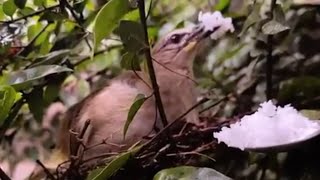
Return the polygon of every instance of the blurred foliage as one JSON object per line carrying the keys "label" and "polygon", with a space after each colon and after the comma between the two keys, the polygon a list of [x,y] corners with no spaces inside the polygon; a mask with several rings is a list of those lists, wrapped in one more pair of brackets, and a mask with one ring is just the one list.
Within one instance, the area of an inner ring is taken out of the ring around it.
{"label": "blurred foliage", "polygon": [[[7,171],[14,174],[14,165],[26,159],[40,159],[47,156],[54,142],[58,121],[57,116],[65,111],[65,107],[69,107],[78,102],[92,91],[104,86],[110,79],[126,69],[138,69],[143,60],[140,56],[140,52],[144,47],[143,36],[135,1],[119,0],[2,0],[0,4],[0,136],[1,143],[0,167],[4,168],[5,164],[9,164]],[[270,17],[270,0],[187,0],[146,0],[146,7],[149,38],[152,44],[161,36],[177,27],[188,26],[196,22],[198,12],[218,10],[233,18],[236,32],[227,36],[216,42],[209,42],[198,56],[194,68],[202,95],[208,97],[214,101],[231,94],[228,101],[222,103],[209,111],[206,116],[222,120],[249,112],[256,108],[258,103],[265,101],[267,49],[272,45],[273,80],[272,85],[272,96],[282,105],[290,103],[301,109],[319,109],[320,76],[320,16],[317,1],[299,0],[279,0]],[[229,150],[210,166],[233,178],[240,179],[258,179],[264,171],[268,179],[277,179],[280,174],[287,178],[294,177],[301,179],[317,179],[316,168],[310,165],[308,172],[301,168],[293,173],[277,173],[281,164],[290,169],[288,163],[295,159],[299,159],[301,155],[281,154],[260,157],[255,153],[245,154]],[[141,106],[143,98],[136,101],[136,106]],[[213,152],[218,158],[219,152]],[[267,40],[272,35],[272,42]],[[136,107],[131,112],[134,116]],[[300,163],[307,164],[307,159]],[[128,155],[119,156],[126,159]],[[109,178],[110,172],[105,172]]]}

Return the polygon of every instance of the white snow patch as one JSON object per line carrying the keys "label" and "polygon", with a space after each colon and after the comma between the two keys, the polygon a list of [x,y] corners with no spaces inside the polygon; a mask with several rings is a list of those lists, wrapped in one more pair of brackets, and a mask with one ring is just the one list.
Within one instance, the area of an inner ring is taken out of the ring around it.
{"label": "white snow patch", "polygon": [[213,134],[215,138],[217,138],[219,142],[223,142],[229,146],[238,148],[243,150],[246,148],[251,148],[266,147],[286,144],[296,142],[307,138],[313,135],[320,130],[320,124],[305,117],[290,105],[287,105],[283,107],[276,107],[271,101],[261,103],[259,109],[253,114],[244,116],[240,121],[230,125],[230,128],[224,126],[221,131]]}

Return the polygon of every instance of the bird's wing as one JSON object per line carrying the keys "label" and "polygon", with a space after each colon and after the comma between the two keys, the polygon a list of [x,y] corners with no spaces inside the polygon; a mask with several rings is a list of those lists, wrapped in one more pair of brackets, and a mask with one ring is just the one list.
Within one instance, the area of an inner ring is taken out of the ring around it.
{"label": "bird's wing", "polygon": [[[70,108],[69,108],[64,117],[62,123],[60,127],[60,131],[57,146],[63,153],[68,154],[73,154],[73,155],[77,154],[75,145],[78,140],[72,135],[70,135],[70,129],[77,132],[81,131],[83,127],[84,122],[80,122],[81,120],[82,116],[88,111],[88,107],[95,101],[96,97],[106,92],[111,93],[116,92],[112,88],[108,88],[114,84],[122,84],[128,87],[128,86],[132,89],[137,89],[137,92],[141,92],[148,93],[153,89],[151,89],[145,74],[142,72],[138,72],[128,71],[123,73],[112,80],[109,84],[94,92]],[[103,100],[108,102],[108,99]],[[102,108],[100,106],[95,108]],[[118,92],[114,93],[117,94]]]}

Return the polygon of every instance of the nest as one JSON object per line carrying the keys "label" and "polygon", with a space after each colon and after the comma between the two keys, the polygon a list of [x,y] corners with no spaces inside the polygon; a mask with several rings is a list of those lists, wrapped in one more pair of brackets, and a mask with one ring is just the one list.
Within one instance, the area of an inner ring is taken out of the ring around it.
{"label": "nest", "polygon": [[[152,179],[155,174],[161,169],[173,167],[181,165],[206,166],[210,166],[215,163],[215,159],[217,152],[221,151],[221,147],[213,137],[213,132],[219,131],[222,127],[230,124],[234,120],[226,121],[223,123],[211,123],[215,121],[203,117],[202,120],[205,125],[201,127],[182,121],[177,121],[167,126],[159,132],[143,145],[127,162],[124,166],[112,175],[111,179],[137,179],[141,180],[146,179]],[[67,161],[58,166],[53,173],[51,173],[43,167],[49,179],[83,179],[93,170],[97,168],[106,166],[117,154],[109,154],[101,155],[95,164],[87,164],[82,158],[82,153],[72,157]],[[80,143],[79,147],[81,147],[81,139],[86,129],[85,127],[78,137]]]}

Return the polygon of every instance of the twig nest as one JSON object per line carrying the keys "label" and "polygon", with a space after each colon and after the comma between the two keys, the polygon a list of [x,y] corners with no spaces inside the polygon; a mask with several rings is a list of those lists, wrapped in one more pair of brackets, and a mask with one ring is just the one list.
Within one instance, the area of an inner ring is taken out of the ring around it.
{"label": "twig nest", "polygon": [[221,13],[222,12],[217,11],[212,13],[211,12],[207,12],[203,13],[204,12],[199,12],[198,16],[198,20],[204,27],[206,32],[207,31],[214,31],[210,36],[211,39],[215,39],[215,40],[222,36],[227,32],[229,31],[232,32],[234,31],[234,27],[232,23],[232,19],[230,18],[224,18]]}
{"label": "twig nest", "polygon": [[312,121],[305,117],[295,109],[289,105],[282,107],[277,107],[270,101],[260,104],[260,107],[254,114],[245,116],[238,122],[231,125],[230,124],[230,128],[224,126],[221,131],[213,134],[215,138],[217,138],[219,142],[223,142],[229,146],[238,148],[243,150],[247,148],[251,149],[255,148],[277,146],[293,143],[307,139],[320,131],[320,124],[315,121]]}

